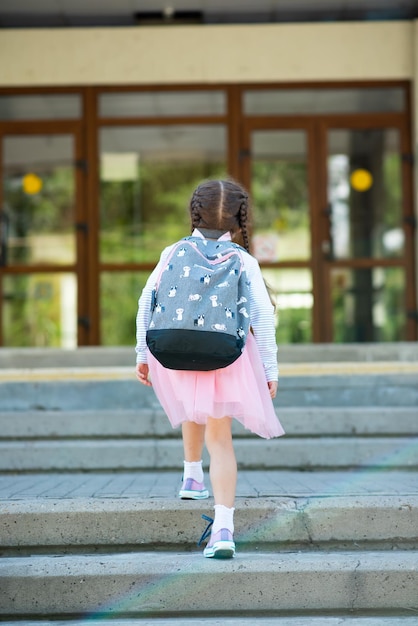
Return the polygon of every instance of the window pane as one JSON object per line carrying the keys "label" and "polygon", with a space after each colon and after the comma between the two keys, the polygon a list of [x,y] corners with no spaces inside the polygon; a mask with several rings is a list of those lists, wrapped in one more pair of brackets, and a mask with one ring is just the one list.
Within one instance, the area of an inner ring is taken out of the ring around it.
{"label": "window pane", "polygon": [[100,290],[101,339],[101,345],[114,346],[135,346],[136,338],[135,320],[137,312],[137,303],[150,272],[105,272],[101,273]]}
{"label": "window pane", "polygon": [[4,200],[3,219],[6,229],[7,265],[31,265],[40,263],[61,265],[75,263],[75,177],[73,161],[74,146],[72,135],[20,135],[18,136],[5,136],[3,144],[3,196]]}
{"label": "window pane", "polygon": [[100,256],[101,262],[156,262],[162,249],[190,232],[190,220],[188,212],[188,204],[194,189],[203,179],[226,176],[226,134],[224,126],[177,126],[105,128],[101,132],[101,201]]}
{"label": "window pane", "polygon": [[304,131],[270,131],[255,131],[252,135],[252,181],[251,185],[253,201],[254,223],[253,247],[255,256],[261,261],[305,260],[310,258],[310,221],[308,197],[306,138]]}
{"label": "window pane", "polygon": [[405,309],[405,281],[403,268],[374,268],[372,269],[334,269],[331,274],[332,286],[334,342],[367,342],[404,341],[406,320]]}
{"label": "window pane", "polygon": [[104,117],[150,117],[220,115],[226,114],[226,95],[223,91],[157,92],[120,93],[105,93],[99,96],[99,116]]}
{"label": "window pane", "polygon": [[10,95],[0,96],[0,120],[38,120],[79,119],[81,115],[82,104],[80,95],[74,94],[51,95],[43,94],[37,95]]}
{"label": "window pane", "polygon": [[400,143],[398,131],[393,129],[367,129],[363,130],[332,130],[328,136],[328,193],[331,227],[331,254],[336,259],[368,257],[385,258],[402,256],[404,252],[404,236],[402,216],[402,189]]}
{"label": "window pane", "polygon": [[3,328],[4,346],[13,347],[48,347],[75,348],[77,344],[77,287],[75,274],[67,273],[38,273],[29,275],[19,274],[3,277]]}
{"label": "window pane", "polygon": [[313,300],[311,271],[307,269],[271,269],[263,268],[262,273],[276,306],[276,338],[278,345],[293,343],[308,343],[312,341],[312,316]]}
{"label": "window pane", "polygon": [[244,112],[249,115],[282,114],[346,113],[365,112],[399,112],[405,110],[405,92],[401,87],[381,88],[370,88],[334,89],[251,90],[244,92]]}

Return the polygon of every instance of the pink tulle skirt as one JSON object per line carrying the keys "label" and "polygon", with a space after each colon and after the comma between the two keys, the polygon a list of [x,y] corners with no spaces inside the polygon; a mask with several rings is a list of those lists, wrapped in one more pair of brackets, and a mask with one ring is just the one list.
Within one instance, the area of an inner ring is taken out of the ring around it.
{"label": "pink tulle skirt", "polygon": [[264,370],[254,337],[249,334],[243,353],[235,362],[226,368],[210,371],[181,371],[164,368],[148,351],[148,361],[152,385],[157,397],[168,417],[173,429],[184,422],[189,421],[205,425],[208,417],[219,418],[229,416],[235,418],[248,430],[264,438],[283,436],[284,431],[276,415],[266,380]]}

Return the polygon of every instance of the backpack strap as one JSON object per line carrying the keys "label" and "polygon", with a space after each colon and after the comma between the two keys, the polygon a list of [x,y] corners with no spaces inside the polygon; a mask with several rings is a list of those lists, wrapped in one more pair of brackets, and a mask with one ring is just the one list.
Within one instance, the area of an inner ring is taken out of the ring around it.
{"label": "backpack strap", "polygon": [[156,298],[159,285],[160,284],[162,275],[177,250],[182,243],[183,239],[172,245],[174,246],[165,260],[164,264],[161,268],[157,276],[152,293],[151,300],[151,313],[154,309],[156,304]]}

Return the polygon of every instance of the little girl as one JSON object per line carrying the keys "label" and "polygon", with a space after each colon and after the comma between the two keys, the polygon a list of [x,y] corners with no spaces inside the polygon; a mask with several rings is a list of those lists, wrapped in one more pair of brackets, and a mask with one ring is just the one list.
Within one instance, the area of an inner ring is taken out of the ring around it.
{"label": "little girl", "polygon": [[246,428],[264,438],[269,438],[283,435],[284,431],[275,413],[272,400],[276,395],[278,383],[277,348],[275,338],[274,310],[257,261],[249,252],[249,200],[246,192],[236,181],[210,180],[199,185],[192,195],[189,208],[193,236],[223,241],[231,239],[240,233],[246,250],[242,254],[250,292],[250,313],[251,329],[241,356],[233,363],[225,368],[209,371],[182,371],[164,368],[148,351],[145,339],[151,312],[151,296],[156,280],[173,246],[170,246],[163,251],[159,262],[147,281],[139,301],[137,320],[137,355],[136,376],[142,384],[150,386],[149,374],[155,392],[173,427],[182,426],[184,457],[183,486],[178,495],[184,499],[204,499],[210,496],[205,486],[202,465],[202,450],[205,442],[210,458],[210,478],[215,504],[215,512],[210,539],[204,551],[204,557],[231,558],[235,553],[233,517],[237,477],[237,465],[233,446],[231,430],[232,417],[236,419]]}

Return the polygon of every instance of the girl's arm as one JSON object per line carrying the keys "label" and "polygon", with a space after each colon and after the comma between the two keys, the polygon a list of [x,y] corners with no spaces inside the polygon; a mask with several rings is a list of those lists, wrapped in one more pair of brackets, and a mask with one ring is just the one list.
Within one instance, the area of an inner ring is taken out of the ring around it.
{"label": "girl's arm", "polygon": [[[273,382],[278,380],[277,350],[275,325],[274,318],[274,307],[271,301],[257,260],[250,255],[245,255],[245,265],[250,285],[250,312],[251,324],[253,331],[264,367],[267,381]],[[269,389],[275,394],[274,384]]]}
{"label": "girl's arm", "polygon": [[151,315],[151,305],[152,293],[159,275],[164,265],[166,259],[172,247],[170,246],[162,251],[159,262],[150,275],[138,301],[138,310],[136,318],[136,364],[147,364],[147,355],[146,332],[147,332]]}

